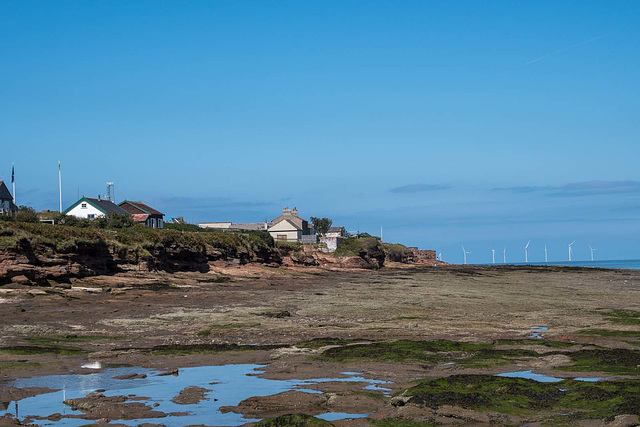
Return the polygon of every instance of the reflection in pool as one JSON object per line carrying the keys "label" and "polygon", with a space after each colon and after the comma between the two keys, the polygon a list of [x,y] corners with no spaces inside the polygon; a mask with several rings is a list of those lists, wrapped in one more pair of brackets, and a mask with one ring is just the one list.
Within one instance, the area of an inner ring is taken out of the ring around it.
{"label": "reflection in pool", "polygon": [[[117,421],[126,425],[136,425],[142,422],[162,424],[169,426],[181,426],[191,424],[237,425],[252,421],[239,414],[231,413],[222,414],[218,409],[222,406],[232,406],[249,397],[271,395],[294,389],[304,392],[318,393],[313,389],[313,384],[331,381],[363,382],[368,384],[368,389],[387,390],[377,386],[388,382],[361,377],[361,372],[345,372],[346,378],[324,378],[305,380],[271,380],[256,376],[266,365],[244,364],[233,364],[229,365],[180,368],[178,376],[168,375],[159,376],[159,371],[137,367],[107,368],[91,374],[57,375],[15,380],[5,385],[17,387],[45,387],[62,390],[20,400],[16,406],[16,402],[11,402],[5,410],[0,410],[0,415],[17,413],[20,420],[30,415],[47,416],[57,413],[83,415],[78,411],[73,411],[63,403],[63,399],[80,398],[99,389],[106,389],[103,394],[107,396],[124,395],[146,396],[150,399],[144,403],[150,405],[159,404],[154,409],[165,413],[189,411],[189,415],[137,420]],[[213,390],[205,394],[207,399],[193,405],[180,405],[170,401],[186,386],[196,386]],[[80,426],[87,424],[87,419],[62,418],[59,422],[45,421],[47,425]],[[368,414],[325,413],[319,417],[329,420],[364,417]],[[129,379],[115,379],[116,376],[135,374],[147,374],[147,378]],[[301,386],[312,389],[297,388]]]}

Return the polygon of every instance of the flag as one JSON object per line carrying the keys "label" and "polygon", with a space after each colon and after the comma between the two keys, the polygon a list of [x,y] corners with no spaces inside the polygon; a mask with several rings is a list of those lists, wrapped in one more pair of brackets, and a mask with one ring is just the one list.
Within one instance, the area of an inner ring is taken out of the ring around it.
{"label": "flag", "polygon": [[14,165],[12,165],[12,170],[11,181],[13,184],[15,180],[14,177]]}

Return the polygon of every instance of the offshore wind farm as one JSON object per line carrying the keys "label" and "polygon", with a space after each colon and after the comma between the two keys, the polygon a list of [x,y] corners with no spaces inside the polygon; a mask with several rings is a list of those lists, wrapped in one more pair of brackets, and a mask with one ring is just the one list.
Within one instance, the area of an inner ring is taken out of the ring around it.
{"label": "offshore wind farm", "polygon": [[0,426],[79,426],[88,425],[326,427],[474,425],[640,426],[640,147],[640,0],[278,1],[250,0],[0,1],[1,78],[0,129]]}

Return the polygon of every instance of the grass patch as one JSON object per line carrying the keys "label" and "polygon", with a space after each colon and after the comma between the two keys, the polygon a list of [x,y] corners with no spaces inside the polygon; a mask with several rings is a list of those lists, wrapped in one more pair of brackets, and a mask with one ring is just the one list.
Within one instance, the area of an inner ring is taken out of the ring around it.
{"label": "grass patch", "polygon": [[334,252],[334,255],[339,256],[363,256],[369,253],[384,253],[383,247],[378,238],[372,237],[365,237],[361,238],[348,238],[344,239],[338,244],[337,248]]}
{"label": "grass patch", "polygon": [[0,351],[2,351],[10,354],[19,355],[50,354],[63,355],[63,356],[84,354],[88,353],[88,351],[75,347],[50,344],[51,345],[35,346],[9,346],[0,348]]}
{"label": "grass patch", "polygon": [[583,335],[592,335],[604,337],[629,338],[636,338],[636,337],[640,338],[640,331],[624,331],[616,330],[594,329],[587,329],[583,330],[580,330],[576,333]]}
{"label": "grass patch", "polygon": [[208,328],[198,332],[197,335],[200,336],[209,336],[214,330],[235,329],[251,328],[260,326],[260,323],[230,323],[228,324],[212,325]]}
{"label": "grass patch", "polygon": [[447,405],[458,406],[463,408],[484,411],[495,411],[512,415],[525,416],[547,412],[551,415],[555,412],[570,412],[573,418],[608,418],[620,414],[640,414],[640,401],[637,397],[640,392],[640,381],[606,381],[595,383],[566,380],[556,383],[542,383],[527,379],[509,378],[485,375],[456,375],[445,378],[423,380],[417,385],[401,393],[409,398],[409,402],[434,409]]}
{"label": "grass patch", "polygon": [[295,427],[318,426],[330,426],[332,424],[324,420],[309,415],[301,414],[289,414],[276,417],[266,418],[256,424],[258,427]]}
{"label": "grass patch", "polygon": [[178,355],[204,353],[211,353],[235,351],[268,350],[284,347],[281,345],[248,345],[226,344],[199,344],[189,345],[171,344],[169,345],[162,345],[153,347],[150,351],[154,354],[161,355]]}

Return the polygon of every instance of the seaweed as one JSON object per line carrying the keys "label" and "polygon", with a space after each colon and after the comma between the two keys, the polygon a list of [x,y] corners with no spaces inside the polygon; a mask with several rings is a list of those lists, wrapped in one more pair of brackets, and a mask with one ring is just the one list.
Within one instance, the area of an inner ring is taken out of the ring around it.
{"label": "seaweed", "polygon": [[551,414],[557,411],[572,413],[573,418],[608,418],[622,413],[633,414],[640,414],[640,400],[636,399],[640,391],[640,380],[604,381],[596,383],[571,380],[565,380],[555,383],[543,383],[528,379],[510,378],[486,375],[455,375],[449,377],[421,381],[415,386],[404,391],[402,395],[408,398],[408,402],[435,409],[445,405],[451,405],[473,410],[488,411],[524,416],[547,412]]}
{"label": "seaweed", "polygon": [[256,424],[256,426],[263,427],[295,427],[318,426],[329,426],[332,424],[319,418],[304,414],[288,414],[270,418],[266,418]]}

